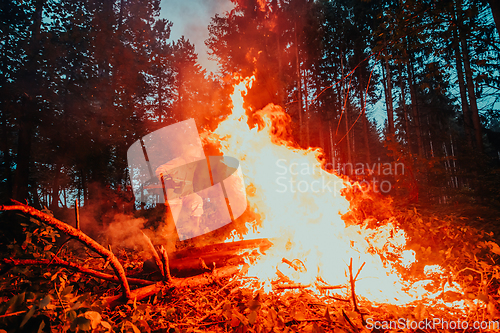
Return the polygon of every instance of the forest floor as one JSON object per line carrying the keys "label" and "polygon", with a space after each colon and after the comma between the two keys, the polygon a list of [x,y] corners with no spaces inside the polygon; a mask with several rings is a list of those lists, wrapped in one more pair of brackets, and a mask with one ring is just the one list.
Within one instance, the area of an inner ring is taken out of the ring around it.
{"label": "forest floor", "polygon": [[[391,202],[382,200],[358,203],[358,207],[370,207],[371,214],[379,223],[390,216],[408,235],[408,248],[415,250],[417,262],[441,264],[443,272],[435,284],[436,290],[442,287],[443,281],[456,282],[462,287],[460,292],[443,292],[433,300],[425,299],[404,305],[378,304],[353,294],[350,289],[317,291],[299,286],[265,292],[261,283],[240,273],[220,277],[212,272],[203,273],[206,282],[187,286],[158,282],[155,292],[145,298],[116,303],[112,306],[105,300],[121,293],[119,284],[92,277],[80,272],[61,267],[43,265],[15,266],[2,265],[0,271],[0,332],[261,332],[361,332],[365,331],[466,332],[493,332],[499,329],[500,268],[498,264],[500,253],[493,230],[498,222],[492,213],[490,219],[468,216],[464,210],[438,209],[395,208]],[[1,212],[2,241],[14,231],[5,227],[7,223],[18,223],[23,236],[18,235],[1,246],[1,258],[51,259],[55,251],[60,258],[89,268],[103,270],[103,260],[76,242],[71,242],[58,252],[62,242],[57,240],[57,231],[32,218],[28,219],[12,213]],[[115,253],[128,275],[155,280],[143,270],[144,254],[136,249],[120,248]],[[354,209],[350,215],[344,217],[347,223],[357,220],[362,211]],[[414,275],[420,269],[413,267],[408,276]]]}

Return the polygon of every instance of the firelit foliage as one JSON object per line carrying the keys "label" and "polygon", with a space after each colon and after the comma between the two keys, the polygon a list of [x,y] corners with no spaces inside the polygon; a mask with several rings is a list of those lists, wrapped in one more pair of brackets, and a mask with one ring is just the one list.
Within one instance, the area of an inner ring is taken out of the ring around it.
{"label": "firelit foliage", "polygon": [[[500,271],[496,263],[500,258],[500,248],[494,238],[494,234],[471,227],[467,217],[437,211],[397,208],[391,199],[366,192],[364,196],[356,195],[357,200],[352,200],[352,214],[343,218],[349,223],[363,224],[368,229],[390,222],[406,231],[409,238],[407,248],[414,251],[417,261],[406,272],[402,267],[400,272],[408,281],[421,278],[426,265],[440,264],[449,283],[458,282],[463,288],[463,293],[439,291],[444,287],[438,284],[430,286],[439,296],[433,301],[419,301],[407,306],[396,306],[388,304],[375,304],[363,299],[358,300],[364,317],[352,309],[349,299],[341,293],[316,293],[306,289],[287,290],[264,293],[259,283],[251,278],[214,279],[212,283],[203,287],[181,288],[164,288],[155,294],[141,301],[134,300],[110,309],[103,302],[106,295],[120,293],[115,284],[96,279],[67,269],[48,266],[16,266],[0,274],[0,328],[8,332],[157,332],[161,331],[178,332],[281,332],[286,330],[315,332],[350,331],[367,325],[366,318],[377,318],[381,320],[397,320],[401,318],[413,318],[419,320],[432,316],[450,320],[462,316],[475,320],[495,320],[498,315],[498,293]],[[51,258],[56,251],[59,257],[92,268],[103,268],[101,264],[79,245],[57,242],[57,233],[35,220],[21,221],[24,237],[20,243],[12,238],[7,250],[1,252],[1,258]],[[141,262],[142,254],[128,249],[114,248],[126,270],[133,272]],[[441,304],[447,302],[460,301],[467,305],[467,313],[455,312]]]}

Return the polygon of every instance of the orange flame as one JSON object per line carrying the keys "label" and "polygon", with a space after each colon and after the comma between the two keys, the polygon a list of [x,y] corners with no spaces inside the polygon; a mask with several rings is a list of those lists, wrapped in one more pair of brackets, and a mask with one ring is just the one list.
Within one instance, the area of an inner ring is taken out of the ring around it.
{"label": "orange flame", "polygon": [[[262,226],[251,230],[243,239],[268,238],[275,244],[261,259],[250,264],[247,276],[256,277],[264,284],[266,292],[271,289],[271,282],[284,278],[305,285],[345,285],[347,292],[349,281],[348,265],[352,259],[352,275],[356,274],[361,267],[355,286],[357,294],[375,302],[398,304],[405,304],[423,297],[432,297],[424,288],[432,280],[425,280],[411,286],[401,278],[394,265],[408,267],[415,262],[415,252],[406,249],[406,234],[389,221],[386,225],[373,229],[358,225],[346,226],[340,215],[349,209],[349,202],[340,194],[347,185],[339,176],[323,170],[317,156],[322,153],[320,149],[298,149],[282,137],[291,118],[279,107],[271,104],[254,114],[261,126],[250,128],[243,104],[246,91],[253,81],[254,77],[243,80],[235,86],[232,97],[233,113],[221,123],[211,136],[219,140],[224,155],[233,156],[240,160],[247,187],[250,208],[262,217]],[[392,261],[381,259],[380,253],[391,255]],[[436,272],[439,268],[433,267],[429,272]]]}

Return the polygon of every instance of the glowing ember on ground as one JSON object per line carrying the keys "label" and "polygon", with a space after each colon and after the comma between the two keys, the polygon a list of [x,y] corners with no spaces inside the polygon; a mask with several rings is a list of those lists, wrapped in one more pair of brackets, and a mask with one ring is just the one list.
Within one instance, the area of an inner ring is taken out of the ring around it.
{"label": "glowing ember on ground", "polygon": [[[253,114],[258,125],[250,129],[243,105],[243,96],[253,79],[246,79],[237,85],[232,96],[233,112],[226,120],[222,122],[210,137],[221,144],[223,154],[240,159],[245,180],[250,207],[262,217],[262,225],[245,235],[243,239],[262,238],[272,239],[274,246],[258,261],[250,265],[248,276],[256,277],[265,284],[266,291],[271,289],[271,283],[298,283],[312,287],[342,285],[349,287],[349,264],[352,258],[352,271],[354,276],[362,266],[355,284],[357,295],[365,297],[371,301],[404,304],[425,297],[435,297],[423,288],[433,280],[421,281],[411,286],[398,275],[395,266],[409,267],[415,260],[415,252],[406,249],[406,234],[391,222],[373,229],[359,225],[346,226],[340,215],[349,209],[349,202],[340,193],[347,186],[341,178],[323,170],[317,158],[321,151],[317,149],[302,150],[294,147],[282,137],[291,119],[279,106],[269,105]],[[428,272],[439,272],[439,267],[434,267]],[[392,258],[384,261],[380,257]]]}

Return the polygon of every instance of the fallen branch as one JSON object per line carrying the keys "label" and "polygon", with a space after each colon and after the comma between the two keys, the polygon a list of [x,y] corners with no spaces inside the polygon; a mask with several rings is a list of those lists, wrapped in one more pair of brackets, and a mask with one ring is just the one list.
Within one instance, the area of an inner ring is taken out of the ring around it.
{"label": "fallen branch", "polygon": [[330,298],[338,301],[346,302],[350,302],[350,300],[348,299],[338,298],[340,297],[329,296]]}
{"label": "fallen branch", "polygon": [[0,211],[20,211],[38,219],[65,234],[75,238],[93,250],[107,260],[109,260],[116,275],[118,277],[122,287],[122,296],[127,299],[131,299],[131,294],[129,285],[123,267],[113,253],[105,248],[88,236],[79,230],[53,217],[34,208],[16,201],[15,204],[7,206],[5,205],[0,205]]}
{"label": "fallen branch", "polygon": [[[227,267],[225,268],[217,269],[211,274],[205,274],[187,278],[172,278],[168,284],[161,282],[148,286],[136,289],[131,292],[132,299],[140,300],[153,295],[159,292],[165,288],[176,288],[189,287],[187,288],[197,287],[209,284],[213,282],[215,278],[221,278],[234,275],[240,272],[239,267]],[[107,304],[111,307],[114,307],[120,304],[120,296],[111,296],[104,299]]]}
{"label": "fallen branch", "polygon": [[296,284],[281,284],[273,285],[273,290],[277,290],[294,289],[303,289],[307,288],[311,286],[310,284],[305,285],[298,283]]}
{"label": "fallen branch", "polygon": [[329,290],[340,289],[347,288],[347,285],[333,285],[335,286],[327,285],[320,285],[316,283],[315,285],[317,289],[322,290]]}
{"label": "fallen branch", "polygon": [[[53,257],[52,259],[44,259],[40,260],[30,259],[16,259],[8,258],[0,259],[4,264],[12,267],[17,266],[42,265],[50,266],[50,265],[67,268],[81,273],[105,280],[119,283],[120,281],[116,276],[99,271],[84,267],[80,265],[71,262],[65,261],[57,257]],[[156,283],[153,281],[127,277],[128,283],[134,285],[150,285]]]}

